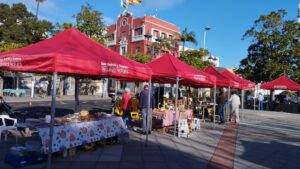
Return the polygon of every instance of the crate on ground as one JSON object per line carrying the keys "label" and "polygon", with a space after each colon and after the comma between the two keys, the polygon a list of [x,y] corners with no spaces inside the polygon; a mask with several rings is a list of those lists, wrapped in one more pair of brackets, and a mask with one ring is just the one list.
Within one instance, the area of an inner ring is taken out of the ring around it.
{"label": "crate on ground", "polygon": [[77,155],[76,154],[76,147],[68,149],[68,155],[71,156]]}
{"label": "crate on ground", "polygon": [[109,145],[117,144],[118,142],[118,137],[116,136],[109,138],[106,139],[106,144]]}

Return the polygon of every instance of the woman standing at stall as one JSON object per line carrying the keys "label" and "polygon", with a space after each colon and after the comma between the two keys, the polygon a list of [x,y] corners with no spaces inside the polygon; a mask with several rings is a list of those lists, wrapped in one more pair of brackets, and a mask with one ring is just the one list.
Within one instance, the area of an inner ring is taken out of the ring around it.
{"label": "woman standing at stall", "polygon": [[125,88],[125,92],[122,97],[122,103],[123,115],[125,127],[127,125],[126,121],[128,120],[128,124],[131,128],[132,123],[131,116],[130,111],[131,113],[130,106],[130,101],[132,97],[130,93],[130,89],[129,88]]}

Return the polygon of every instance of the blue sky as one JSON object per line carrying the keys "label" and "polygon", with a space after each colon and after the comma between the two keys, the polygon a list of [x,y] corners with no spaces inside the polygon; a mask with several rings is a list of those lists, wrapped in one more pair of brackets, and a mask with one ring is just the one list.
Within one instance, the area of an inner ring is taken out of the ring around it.
{"label": "blue sky", "polygon": [[[220,57],[220,65],[223,67],[237,67],[241,59],[246,57],[247,53],[248,41],[242,41],[241,39],[246,30],[253,26],[255,20],[261,15],[265,15],[275,10],[284,9],[288,12],[287,19],[297,19],[297,7],[300,0],[143,0],[143,4],[130,7],[129,10],[136,17],[147,15],[152,15],[156,14],[160,18],[175,24],[182,30],[187,26],[190,31],[194,31],[197,35],[198,45],[196,46],[189,44],[187,46],[195,48],[203,47],[203,30],[206,25],[212,28],[207,34],[206,48],[214,55]],[[120,6],[120,0],[49,0],[40,5],[40,18],[48,20],[52,22],[75,22],[72,16],[80,11],[80,6],[88,2],[97,10],[102,11],[105,24],[112,24],[116,20],[119,13],[123,10]],[[18,2],[24,2],[30,11],[35,12],[36,4],[35,0],[0,0],[2,2],[10,4]]]}

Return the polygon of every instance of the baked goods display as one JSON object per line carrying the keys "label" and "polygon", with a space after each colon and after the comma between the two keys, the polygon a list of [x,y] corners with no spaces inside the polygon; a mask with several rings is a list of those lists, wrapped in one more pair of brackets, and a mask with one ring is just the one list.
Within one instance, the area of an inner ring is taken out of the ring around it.
{"label": "baked goods display", "polygon": [[94,121],[104,118],[110,118],[111,116],[111,114],[108,114],[104,112],[99,112],[94,114],[90,114],[89,111],[85,110],[81,110],[80,112],[72,114],[67,115],[62,117],[58,117],[54,118],[55,125],[61,125],[71,123],[81,122]]}

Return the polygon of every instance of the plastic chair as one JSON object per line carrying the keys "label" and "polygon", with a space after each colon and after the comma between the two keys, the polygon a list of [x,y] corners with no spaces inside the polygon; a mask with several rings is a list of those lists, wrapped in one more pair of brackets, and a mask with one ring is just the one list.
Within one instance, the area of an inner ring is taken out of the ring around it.
{"label": "plastic chair", "polygon": [[140,119],[139,112],[138,113],[138,108],[139,100],[137,99],[132,99],[131,102],[131,118],[134,119]]}
{"label": "plastic chair", "polygon": [[181,137],[188,137],[189,131],[189,129],[187,119],[181,119],[183,120],[179,120],[178,125],[178,136]]}
{"label": "plastic chair", "polygon": [[[3,132],[11,130],[13,130],[17,131],[17,126],[16,128],[17,120],[18,119],[11,118],[7,115],[0,115],[0,142],[1,140],[2,132]],[[7,137],[8,133],[6,132],[5,135],[5,141],[7,141]],[[8,122],[11,121],[13,122],[12,125],[7,124],[7,122]],[[16,135],[16,141],[17,143],[17,139],[18,139]]]}

